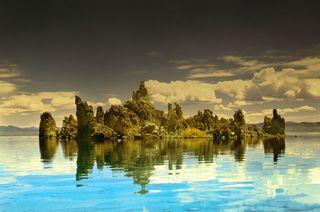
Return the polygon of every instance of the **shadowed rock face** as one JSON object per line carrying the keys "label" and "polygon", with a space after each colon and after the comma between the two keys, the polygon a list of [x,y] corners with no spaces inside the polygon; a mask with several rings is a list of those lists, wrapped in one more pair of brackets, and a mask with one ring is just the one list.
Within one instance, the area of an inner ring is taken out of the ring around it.
{"label": "shadowed rock face", "polygon": [[276,109],[274,109],[273,112],[273,117],[272,119],[266,116],[265,115],[263,127],[263,131],[269,134],[276,135],[278,134],[283,135],[285,134],[285,119],[283,118],[278,114]]}
{"label": "shadowed rock face", "polygon": [[80,136],[84,137],[88,136],[91,138],[99,141],[107,139],[113,138],[115,135],[114,131],[110,128],[100,123],[102,121],[102,117],[104,117],[104,114],[102,108],[98,109],[97,116],[96,118],[94,115],[92,106],[88,105],[86,101],[82,101],[80,97],[76,96],[75,97],[76,108],[76,112],[78,123],[78,131],[80,135]]}
{"label": "shadowed rock face", "polygon": [[76,114],[78,122],[78,129],[79,131],[83,131],[92,132],[92,130],[94,126],[96,123],[96,119],[95,119],[93,110],[92,106],[88,105],[86,101],[82,101],[80,97],[76,96],[75,95],[76,113]]}
{"label": "shadowed rock face", "polygon": [[136,101],[145,100],[145,101],[149,101],[148,91],[146,87],[145,88],[145,83],[146,82],[142,81],[140,83],[139,89],[138,91],[134,91],[133,94],[132,99]]}
{"label": "shadowed rock face", "polygon": [[40,116],[41,122],[40,120],[39,133],[39,138],[42,139],[53,138],[57,138],[58,136],[58,129],[56,125],[55,121],[52,116],[51,113],[47,112],[45,112]]}
{"label": "shadowed rock face", "polygon": [[60,137],[61,139],[69,141],[70,140],[76,139],[78,131],[78,128],[77,121],[71,114],[69,117],[65,117],[63,121],[62,127],[60,133]]}
{"label": "shadowed rock face", "polygon": [[98,106],[97,109],[96,115],[96,119],[97,123],[103,124],[104,122],[104,114],[105,116],[103,108],[100,106]]}
{"label": "shadowed rock face", "polygon": [[245,125],[245,121],[244,117],[243,112],[240,108],[239,110],[235,111],[234,117],[234,121],[239,125],[237,126],[243,126]]}
{"label": "shadowed rock face", "polygon": [[193,127],[203,131],[211,131],[215,128],[219,121],[218,117],[216,115],[214,116],[212,111],[210,109],[206,109],[202,112],[200,111],[195,115],[186,119],[186,121],[188,125],[188,127]]}

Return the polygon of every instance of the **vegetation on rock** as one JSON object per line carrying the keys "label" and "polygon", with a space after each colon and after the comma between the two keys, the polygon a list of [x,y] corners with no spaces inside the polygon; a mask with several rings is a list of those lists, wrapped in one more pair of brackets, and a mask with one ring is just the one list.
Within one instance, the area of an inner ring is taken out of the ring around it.
{"label": "vegetation on rock", "polygon": [[58,136],[58,129],[56,125],[56,123],[54,119],[51,114],[52,113],[46,112],[45,112],[41,114],[40,118],[39,133],[39,137],[40,139],[57,138]]}
{"label": "vegetation on rock", "polygon": [[283,118],[278,114],[276,109],[274,109],[273,112],[273,117],[272,119],[266,116],[265,115],[263,126],[263,128],[262,128],[264,132],[273,135],[284,135],[285,133],[285,119]]}
{"label": "vegetation on rock", "polygon": [[[76,111],[77,121],[71,115],[64,119],[60,135],[62,139],[67,140],[73,139],[77,136],[86,136],[92,139],[99,141],[118,138],[139,139],[147,137],[153,137],[157,138],[166,137],[206,137],[213,136],[215,140],[237,140],[249,137],[258,137],[262,136],[266,133],[274,135],[280,134],[284,134],[284,120],[274,109],[274,115],[272,119],[265,117],[263,131],[255,125],[246,125],[243,111],[239,109],[234,114],[233,118],[228,119],[220,118],[209,109],[205,109],[204,112],[200,111],[195,115],[185,119],[183,115],[182,107],[177,103],[172,104],[168,102],[168,109],[167,114],[163,111],[156,109],[149,98],[148,91],[142,80],[138,90],[133,92],[132,99],[127,101],[122,105],[112,105],[109,110],[104,111],[101,105],[97,107],[96,115],[94,115],[93,108],[86,101],[82,101],[80,97],[75,96]],[[40,135],[43,136],[49,135],[53,136],[57,129],[54,121],[50,113],[44,113],[40,125]]]}
{"label": "vegetation on rock", "polygon": [[71,114],[69,117],[65,117],[63,121],[62,127],[60,133],[60,138],[67,141],[74,139],[76,139],[78,131],[78,126],[77,121]]}

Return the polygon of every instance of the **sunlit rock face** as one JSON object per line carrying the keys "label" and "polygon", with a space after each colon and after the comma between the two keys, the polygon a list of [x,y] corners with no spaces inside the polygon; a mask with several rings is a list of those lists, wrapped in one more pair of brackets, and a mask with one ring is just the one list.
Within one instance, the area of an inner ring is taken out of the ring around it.
{"label": "sunlit rock face", "polygon": [[121,136],[130,136],[128,137],[134,136],[139,133],[140,127],[140,123],[138,116],[127,108],[123,106],[119,105],[114,105],[105,113],[105,117],[104,121],[105,125],[112,129]]}
{"label": "sunlit rock face", "polygon": [[86,101],[82,101],[80,97],[76,96],[75,95],[76,113],[76,114],[78,122],[78,129],[79,131],[83,131],[92,132],[92,130],[95,124],[96,124],[96,120],[94,116],[93,107],[89,105],[88,105]]}
{"label": "sunlit rock face", "polygon": [[46,112],[44,112],[40,117],[41,121],[40,119],[39,133],[39,137],[40,139],[57,138],[58,136],[58,129],[56,125],[56,123],[54,119],[51,114],[52,113]]}
{"label": "sunlit rock face", "polygon": [[63,121],[62,127],[60,133],[60,138],[67,141],[76,139],[78,131],[78,128],[77,121],[71,114],[69,117],[65,117]]}
{"label": "sunlit rock face", "polygon": [[284,135],[285,133],[285,119],[283,118],[278,114],[276,109],[274,109],[273,112],[273,118],[266,117],[264,118],[263,131],[269,134],[275,135],[279,134],[280,135]]}

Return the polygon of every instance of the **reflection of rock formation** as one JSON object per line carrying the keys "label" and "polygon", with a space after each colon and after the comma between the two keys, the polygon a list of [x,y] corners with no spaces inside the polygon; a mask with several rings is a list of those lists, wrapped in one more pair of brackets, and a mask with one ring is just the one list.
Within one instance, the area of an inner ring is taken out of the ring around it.
{"label": "reflection of rock formation", "polygon": [[52,116],[51,113],[47,112],[44,112],[40,117],[41,121],[40,119],[39,133],[39,137],[41,140],[49,138],[57,138],[58,134],[58,129],[56,125],[55,121]]}
{"label": "reflection of rock formation", "polygon": [[265,139],[263,140],[264,150],[265,154],[272,153],[273,153],[273,161],[276,162],[278,161],[278,157],[285,153],[285,139],[283,138],[268,138],[270,139]]}
{"label": "reflection of rock formation", "polygon": [[43,161],[44,162],[51,162],[55,155],[56,151],[58,145],[57,138],[53,137],[49,138],[47,138],[45,139],[39,140],[39,146],[40,150],[41,158]]}
{"label": "reflection of rock formation", "polygon": [[[155,166],[161,164],[168,164],[168,170],[177,170],[182,168],[185,154],[194,155],[202,162],[213,162],[214,158],[221,154],[228,154],[233,155],[235,161],[240,162],[244,159],[245,152],[248,141],[243,140],[242,142],[212,142],[211,140],[199,139],[194,139],[190,140],[186,139],[180,140],[156,140],[128,141],[121,142],[113,141],[102,143],[98,143],[90,142],[86,138],[78,140],[77,168],[76,179],[78,180],[85,179],[90,173],[96,163],[98,169],[102,169],[106,166],[116,170],[122,169],[127,177],[132,177],[135,184],[138,184],[142,187],[139,193],[143,194],[147,192],[147,186]],[[67,147],[73,143],[69,142],[65,142],[63,148],[66,155],[72,155],[71,151],[67,153],[68,148],[69,149],[75,150],[75,147]],[[251,145],[257,145],[258,140],[250,140]]]}
{"label": "reflection of rock formation", "polygon": [[[90,138],[86,136],[82,136],[84,137],[78,137],[77,144],[78,146],[77,163],[76,180],[79,180],[87,178],[87,177],[91,172],[94,165],[94,144],[90,139],[89,141]],[[69,144],[68,142],[67,146]]]}
{"label": "reflection of rock formation", "polygon": [[61,144],[60,144],[62,148],[63,153],[65,158],[69,158],[70,160],[74,160],[74,158],[78,152],[78,148],[77,141],[75,140],[70,140],[67,142],[61,142]]}

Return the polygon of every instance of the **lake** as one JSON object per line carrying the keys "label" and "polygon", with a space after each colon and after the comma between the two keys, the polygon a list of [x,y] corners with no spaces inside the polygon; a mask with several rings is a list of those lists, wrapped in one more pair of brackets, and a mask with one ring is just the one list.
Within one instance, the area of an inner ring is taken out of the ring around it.
{"label": "lake", "polygon": [[39,145],[38,136],[0,136],[0,211],[149,211],[294,211],[299,210],[320,211],[320,133],[312,133],[300,133],[297,137],[289,136],[285,140],[273,140],[263,141],[251,140],[238,143],[215,143],[210,139],[130,141],[122,142],[89,143],[85,141],[62,143],[52,141]]}

